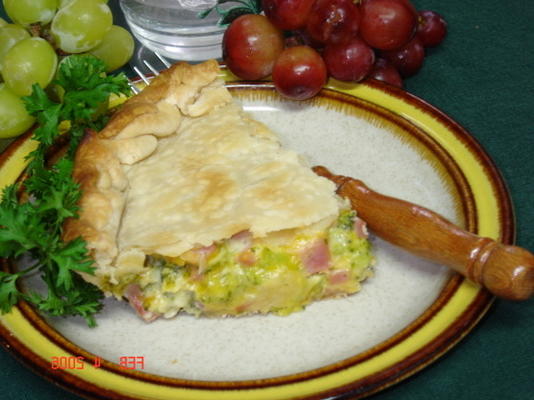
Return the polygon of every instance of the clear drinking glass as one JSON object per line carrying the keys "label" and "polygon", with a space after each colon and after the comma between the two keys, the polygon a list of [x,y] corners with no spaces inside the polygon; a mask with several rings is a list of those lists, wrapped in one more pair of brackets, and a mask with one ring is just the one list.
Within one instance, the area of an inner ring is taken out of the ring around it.
{"label": "clear drinking glass", "polygon": [[220,58],[222,54],[221,44],[225,28],[217,25],[219,15],[214,10],[206,17],[202,19],[198,17],[198,13],[214,6],[217,0],[120,0],[120,6],[124,13],[127,22],[133,34],[145,47],[173,60],[200,61],[212,58]]}

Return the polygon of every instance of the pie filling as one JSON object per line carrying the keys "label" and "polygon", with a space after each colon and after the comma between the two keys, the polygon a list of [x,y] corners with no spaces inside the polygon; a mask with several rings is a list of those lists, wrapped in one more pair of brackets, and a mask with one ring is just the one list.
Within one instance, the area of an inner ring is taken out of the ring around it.
{"label": "pie filling", "polygon": [[178,257],[166,257],[154,254],[147,256],[143,274],[124,276],[120,283],[106,288],[113,293],[126,297],[140,316],[148,321],[161,316],[169,319],[181,311],[195,315],[213,316],[238,315],[257,313],[271,313],[286,315],[299,310],[311,302],[319,299],[354,293],[360,289],[360,281],[372,275],[371,266],[373,262],[364,222],[357,217],[354,211],[346,209],[341,211],[337,219],[327,227],[319,230],[306,230],[286,232],[283,240],[267,238],[255,239],[247,230],[208,246],[191,250]]}

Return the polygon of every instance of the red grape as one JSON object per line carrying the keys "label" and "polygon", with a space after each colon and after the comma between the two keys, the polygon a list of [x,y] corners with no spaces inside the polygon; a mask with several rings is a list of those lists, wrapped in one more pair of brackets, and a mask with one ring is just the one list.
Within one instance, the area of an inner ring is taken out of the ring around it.
{"label": "red grape", "polygon": [[315,0],[262,0],[262,7],[265,14],[274,25],[280,29],[285,30],[294,30],[299,29],[305,26],[309,14],[312,6]]}
{"label": "red grape", "polygon": [[296,44],[309,46],[321,52],[324,47],[324,44],[317,41],[312,38],[309,34],[306,29],[301,29],[290,32],[293,34],[286,39],[286,46],[296,45]]}
{"label": "red grape", "polygon": [[417,10],[413,4],[410,0],[401,0],[404,4],[408,6],[408,7],[412,12],[415,15],[417,15]]}
{"label": "red grape", "polygon": [[376,79],[398,87],[402,89],[403,83],[402,79],[399,73],[393,65],[387,60],[383,58],[377,58],[372,70],[368,77]]}
{"label": "red grape", "polygon": [[327,81],[327,72],[325,64],[320,54],[315,50],[308,46],[293,46],[285,49],[278,58],[274,66],[272,76],[274,85],[279,93],[286,97],[296,100],[303,100],[312,97],[318,93]]}
{"label": "red grape", "polygon": [[371,70],[375,60],[375,55],[373,49],[368,46],[364,41],[356,37],[347,43],[329,44],[324,49],[323,55],[329,74],[335,78],[344,81],[352,81],[356,82],[361,80],[366,77]]}
{"label": "red grape", "polygon": [[381,52],[381,55],[389,61],[399,72],[404,77],[408,77],[414,75],[422,66],[425,55],[424,48],[419,38],[415,35],[407,44],[400,48],[395,50]]}
{"label": "red grape", "polygon": [[350,0],[317,0],[312,8],[307,21],[306,29],[311,38],[321,43],[339,43],[348,41],[358,33],[360,18],[360,12],[358,7]]}
{"label": "red grape", "polygon": [[416,16],[404,0],[364,0],[361,6],[361,10],[360,35],[369,45],[375,48],[383,50],[392,50],[398,48],[407,43],[412,36],[416,28]]}
{"label": "red grape", "polygon": [[223,39],[223,58],[228,68],[237,76],[243,79],[254,80],[261,79],[271,74],[275,61],[282,51],[284,47],[284,42],[283,33],[270,22],[265,16],[253,14],[247,14],[239,17],[232,22],[225,32]]}
{"label": "red grape", "polygon": [[418,15],[417,35],[420,39],[424,47],[435,47],[441,43],[447,34],[447,24],[441,15],[433,11],[424,10],[419,12]]}

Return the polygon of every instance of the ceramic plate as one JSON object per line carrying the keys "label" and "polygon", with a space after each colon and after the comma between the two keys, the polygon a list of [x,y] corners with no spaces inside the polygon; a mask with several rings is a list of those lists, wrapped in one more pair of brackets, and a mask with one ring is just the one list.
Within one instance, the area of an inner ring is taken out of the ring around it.
{"label": "ceramic plate", "polygon": [[[366,281],[361,292],[351,297],[318,302],[288,317],[265,316],[219,319],[201,319],[185,316],[144,324],[124,302],[109,301],[97,319],[98,327],[90,330],[80,318],[45,319],[24,302],[1,318],[0,332],[5,346],[41,375],[84,397],[112,399],[272,399],[363,397],[395,383],[423,368],[444,353],[468,333],[489,307],[492,297],[486,292],[442,266],[418,259],[377,238],[371,238],[377,260],[374,276]],[[498,171],[476,141],[460,126],[438,110],[406,92],[377,83],[331,86],[309,102],[292,102],[281,99],[269,83],[229,83],[232,93],[254,117],[264,122],[281,136],[283,144],[300,152],[313,165],[324,165],[335,173],[359,178],[374,190],[426,206],[471,231],[509,243],[513,241],[514,229],[509,197]],[[0,187],[13,181],[23,172],[25,155],[34,145],[29,137],[22,137],[0,156]],[[4,261],[2,267],[9,270],[10,264]]]}

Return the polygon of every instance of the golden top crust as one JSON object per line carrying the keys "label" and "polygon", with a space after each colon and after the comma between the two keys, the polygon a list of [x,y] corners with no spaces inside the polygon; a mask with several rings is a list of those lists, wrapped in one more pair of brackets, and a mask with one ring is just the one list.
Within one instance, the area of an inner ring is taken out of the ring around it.
{"label": "golden top crust", "polygon": [[263,237],[272,232],[308,226],[338,214],[339,202],[332,182],[313,173],[294,152],[282,148],[276,136],[263,125],[247,116],[231,97],[218,75],[218,64],[213,60],[198,65],[178,64],[163,73],[138,95],[128,100],[102,132],[88,134],[77,152],[74,174],[83,191],[80,218],[68,221],[64,231],[66,239],[82,236],[87,242],[97,265],[97,275],[86,278],[98,285],[104,279],[117,283],[123,274],[142,272],[146,255],[155,254],[177,256],[191,249],[225,239],[242,230],[249,230],[257,237]]}

